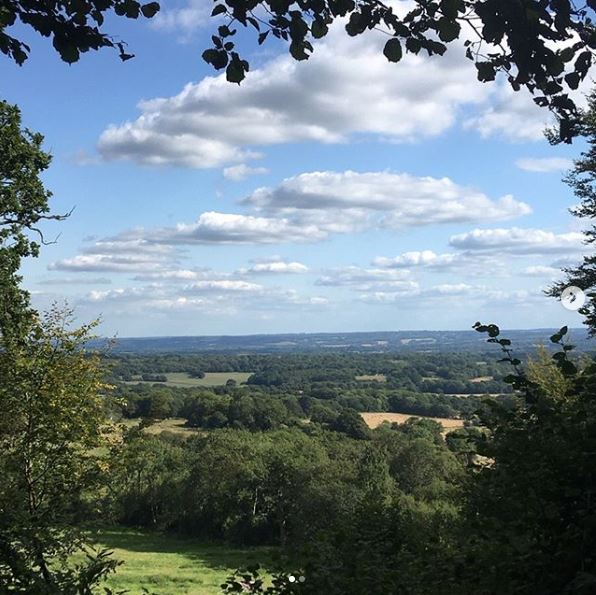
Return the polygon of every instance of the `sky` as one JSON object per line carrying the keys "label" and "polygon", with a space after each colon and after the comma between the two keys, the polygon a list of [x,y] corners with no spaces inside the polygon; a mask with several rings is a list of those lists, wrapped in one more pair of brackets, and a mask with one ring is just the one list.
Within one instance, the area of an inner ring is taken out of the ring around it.
{"label": "sky", "polygon": [[21,68],[0,57],[0,96],[21,107],[24,125],[43,134],[54,161],[44,177],[54,213],[73,212],[66,222],[45,224],[45,236],[57,240],[23,266],[24,283],[41,309],[66,300],[83,322],[100,316],[104,335],[153,336],[312,332],[468,329],[478,320],[512,328],[580,326],[582,317],[542,294],[563,267],[578,262],[584,250],[580,223],[567,212],[575,197],[561,179],[583,146],[550,146],[543,136],[551,117],[523,93],[513,93],[503,82],[480,84],[460,42],[440,58],[407,55],[399,64],[389,64],[381,53],[385,37],[376,31],[352,39],[335,26],[307,62],[295,63],[279,41],[258,47],[253,37],[241,36],[238,41],[252,68],[242,86],[229,83],[200,59],[218,22],[209,19],[205,0],[178,0],[167,3],[154,21],[106,20],[105,30],[126,41],[135,58],[122,64],[114,51],[89,52],[74,66],[60,62],[49,41],[21,32],[31,47],[31,57]]}

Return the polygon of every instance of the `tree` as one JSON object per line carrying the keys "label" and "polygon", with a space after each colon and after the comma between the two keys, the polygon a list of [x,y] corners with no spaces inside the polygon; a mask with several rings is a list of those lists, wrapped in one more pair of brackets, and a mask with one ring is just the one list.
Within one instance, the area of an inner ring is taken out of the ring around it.
{"label": "tree", "polygon": [[462,36],[467,57],[475,63],[478,79],[484,82],[494,80],[499,72],[504,73],[514,91],[524,87],[533,94],[538,105],[551,108],[560,120],[560,136],[568,142],[576,130],[576,109],[567,91],[577,89],[592,64],[596,42],[596,32],[592,19],[596,1],[590,0],[578,7],[569,0],[416,0],[408,11],[396,9],[390,3],[379,0],[217,0],[211,16],[227,16],[226,24],[220,25],[213,38],[213,47],[203,52],[203,58],[216,69],[225,69],[228,81],[240,83],[249,69],[249,63],[238,54],[233,38],[237,32],[236,25],[255,28],[260,45],[270,36],[289,41],[289,53],[297,60],[306,60],[314,50],[312,41],[325,37],[332,22],[342,19],[347,35],[356,36],[372,30],[382,30],[388,36],[383,52],[389,62],[399,62],[406,52],[417,54],[424,50],[428,55],[443,55],[449,45]]}
{"label": "tree", "polygon": [[63,60],[68,63],[77,62],[81,53],[107,47],[117,49],[120,57],[124,62],[134,56],[126,52],[126,44],[115,39],[101,30],[105,19],[113,14],[135,20],[141,16],[151,19],[160,9],[158,1],[142,4],[135,0],[92,0],[88,2],[73,2],[66,0],[53,0],[46,2],[39,0],[13,0],[8,2],[3,2],[0,8],[0,51],[21,66],[29,56],[30,48],[25,42],[9,34],[8,29],[18,23],[28,26],[44,37],[51,37],[53,46]]}
{"label": "tree", "polygon": [[465,524],[459,557],[452,563],[459,573],[460,592],[518,594],[593,593],[596,586],[596,562],[592,556],[596,543],[596,478],[594,474],[594,430],[596,426],[596,405],[594,399],[594,382],[596,369],[593,363],[579,373],[570,356],[573,347],[563,340],[568,330],[564,327],[550,339],[561,348],[553,355],[553,362],[567,382],[567,391],[554,390],[549,376],[532,373],[535,379],[530,378],[518,359],[513,357],[510,340],[500,338],[500,330],[494,325],[479,325],[478,330],[489,333],[490,341],[501,346],[514,371],[508,379],[518,391],[517,403],[510,408],[495,405],[483,420],[488,433],[478,442],[478,453],[488,457],[490,463],[477,469],[468,485],[464,508]]}
{"label": "tree", "polygon": [[95,486],[102,462],[93,454],[102,443],[106,386],[102,382],[103,373],[97,356],[83,350],[94,323],[70,331],[71,313],[54,308],[42,318],[31,316],[26,337],[18,342],[4,343],[0,352],[0,539],[0,583],[8,588],[8,592],[34,594],[83,594],[118,565],[103,552],[95,553],[89,550],[87,561],[72,569],[68,559],[74,551],[88,549],[84,536],[74,528],[83,495]]}
{"label": "tree", "polygon": [[[52,157],[42,150],[43,135],[22,128],[20,111],[17,107],[0,100],[0,323],[0,333],[7,341],[10,335],[13,339],[21,334],[21,325],[29,324],[28,294],[18,286],[21,280],[17,273],[23,258],[38,255],[40,243],[45,240],[38,226],[39,222],[48,219],[61,220],[63,216],[51,215],[48,202],[52,194],[44,186],[40,176],[48,167]],[[37,236],[37,241],[31,240],[31,232]]]}
{"label": "tree", "polygon": [[[575,216],[590,223],[584,232],[586,245],[594,247],[596,240],[596,226],[593,222],[596,217],[596,90],[588,97],[588,109],[582,114],[580,127],[581,135],[587,141],[588,147],[575,162],[573,168],[565,178],[566,183],[570,186],[579,201],[579,205],[569,210]],[[581,263],[577,266],[564,269],[565,279],[553,285],[547,293],[554,297],[559,297],[564,289],[571,285],[577,286],[587,292],[588,301],[584,307],[578,311],[585,316],[585,322],[591,335],[596,337],[596,292],[596,255],[591,254],[583,257]]]}

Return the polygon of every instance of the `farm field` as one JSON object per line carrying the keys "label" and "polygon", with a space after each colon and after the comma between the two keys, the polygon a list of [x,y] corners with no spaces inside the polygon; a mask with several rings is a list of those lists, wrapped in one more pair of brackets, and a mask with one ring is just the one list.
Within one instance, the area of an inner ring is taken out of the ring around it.
{"label": "farm field", "polygon": [[253,547],[246,549],[210,544],[199,541],[146,531],[117,528],[102,529],[97,538],[99,546],[112,550],[115,558],[123,562],[116,574],[110,577],[106,585],[117,592],[123,590],[130,595],[140,595],[144,593],[154,593],[160,595],[216,595],[221,593],[220,586],[237,568],[256,563],[266,563],[271,560],[273,549],[263,547]]}
{"label": "farm field", "polygon": [[374,375],[363,375],[357,376],[356,375],[355,380],[359,381],[370,382],[379,382],[383,383],[387,381],[386,375],[382,374],[376,374]]}
{"label": "farm field", "polygon": [[367,413],[361,413],[361,415],[369,427],[373,429],[379,426],[384,422],[387,421],[392,423],[395,422],[399,424],[406,422],[410,417],[417,417],[425,419],[431,419],[438,422],[443,426],[444,430],[451,430],[463,427],[464,423],[463,420],[445,418],[427,417],[418,415],[384,412],[369,412]]}
{"label": "farm field", "polygon": [[[204,378],[193,378],[188,374],[183,372],[165,373],[168,382],[162,383],[166,386],[181,387],[204,387],[221,386],[225,385],[228,380],[233,380],[240,384],[246,382],[252,374],[251,372],[206,372]],[[128,384],[154,384],[154,381],[144,381],[139,379],[125,382]]]}

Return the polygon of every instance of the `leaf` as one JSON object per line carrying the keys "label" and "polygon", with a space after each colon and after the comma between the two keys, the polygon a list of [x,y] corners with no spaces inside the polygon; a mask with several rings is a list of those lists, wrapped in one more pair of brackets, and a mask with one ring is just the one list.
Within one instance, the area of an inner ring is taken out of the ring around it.
{"label": "leaf", "polygon": [[383,53],[388,60],[392,62],[396,63],[400,61],[403,55],[402,47],[398,38],[392,38],[386,42]]}
{"label": "leaf", "polygon": [[496,77],[496,71],[493,65],[489,62],[476,62],[477,74],[477,78],[482,82],[494,81]]}
{"label": "leaf", "polygon": [[141,7],[141,11],[143,15],[147,18],[152,18],[160,11],[160,6],[158,2],[151,2],[146,4]]}
{"label": "leaf", "polygon": [[440,39],[445,42],[450,42],[458,38],[460,33],[461,29],[460,25],[456,21],[445,18],[441,18],[437,23],[437,28]]}
{"label": "leaf", "polygon": [[325,36],[328,32],[328,26],[323,22],[318,20],[314,20],[311,25],[311,33],[315,39],[319,39]]}
{"label": "leaf", "polygon": [[236,56],[231,60],[226,69],[226,78],[228,82],[240,84],[245,78],[246,63],[242,61]]}
{"label": "leaf", "polygon": [[227,12],[226,6],[222,4],[217,4],[214,8],[211,14],[212,17],[217,16],[221,14],[223,14]]}
{"label": "leaf", "polygon": [[570,72],[572,73],[568,73],[565,77],[565,80],[567,84],[571,89],[575,90],[579,87],[580,81],[580,76],[579,74],[575,72]]}
{"label": "leaf", "polygon": [[229,58],[227,53],[225,50],[209,49],[203,52],[202,57],[204,61],[212,65],[215,69],[219,70],[224,68],[228,63]]}

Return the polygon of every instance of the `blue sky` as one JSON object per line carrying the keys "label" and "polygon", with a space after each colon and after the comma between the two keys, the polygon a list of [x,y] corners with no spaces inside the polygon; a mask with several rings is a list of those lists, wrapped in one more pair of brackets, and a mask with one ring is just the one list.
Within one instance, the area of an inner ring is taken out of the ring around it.
{"label": "blue sky", "polygon": [[466,329],[478,319],[513,328],[579,325],[580,318],[541,294],[562,265],[577,261],[582,252],[580,227],[567,211],[574,198],[560,178],[582,146],[550,146],[541,134],[550,117],[523,94],[512,94],[503,84],[483,85],[475,81],[474,69],[455,45],[444,59],[408,57],[398,65],[389,65],[380,54],[383,40],[375,32],[353,40],[333,30],[307,63],[294,63],[279,44],[258,48],[243,42],[253,69],[241,87],[226,83],[199,58],[212,32],[201,0],[168,4],[156,22],[108,22],[106,29],[126,40],[137,58],[121,64],[115,52],[89,53],[72,67],[60,62],[46,39],[30,38],[31,56],[23,68],[0,60],[0,96],[20,105],[26,125],[43,133],[54,160],[44,179],[53,193],[54,212],[74,211],[67,222],[46,225],[48,237],[60,236],[55,244],[45,247],[40,258],[24,263],[25,281],[40,308],[67,298],[82,320],[102,316],[102,333],[129,336],[422,329]]}

